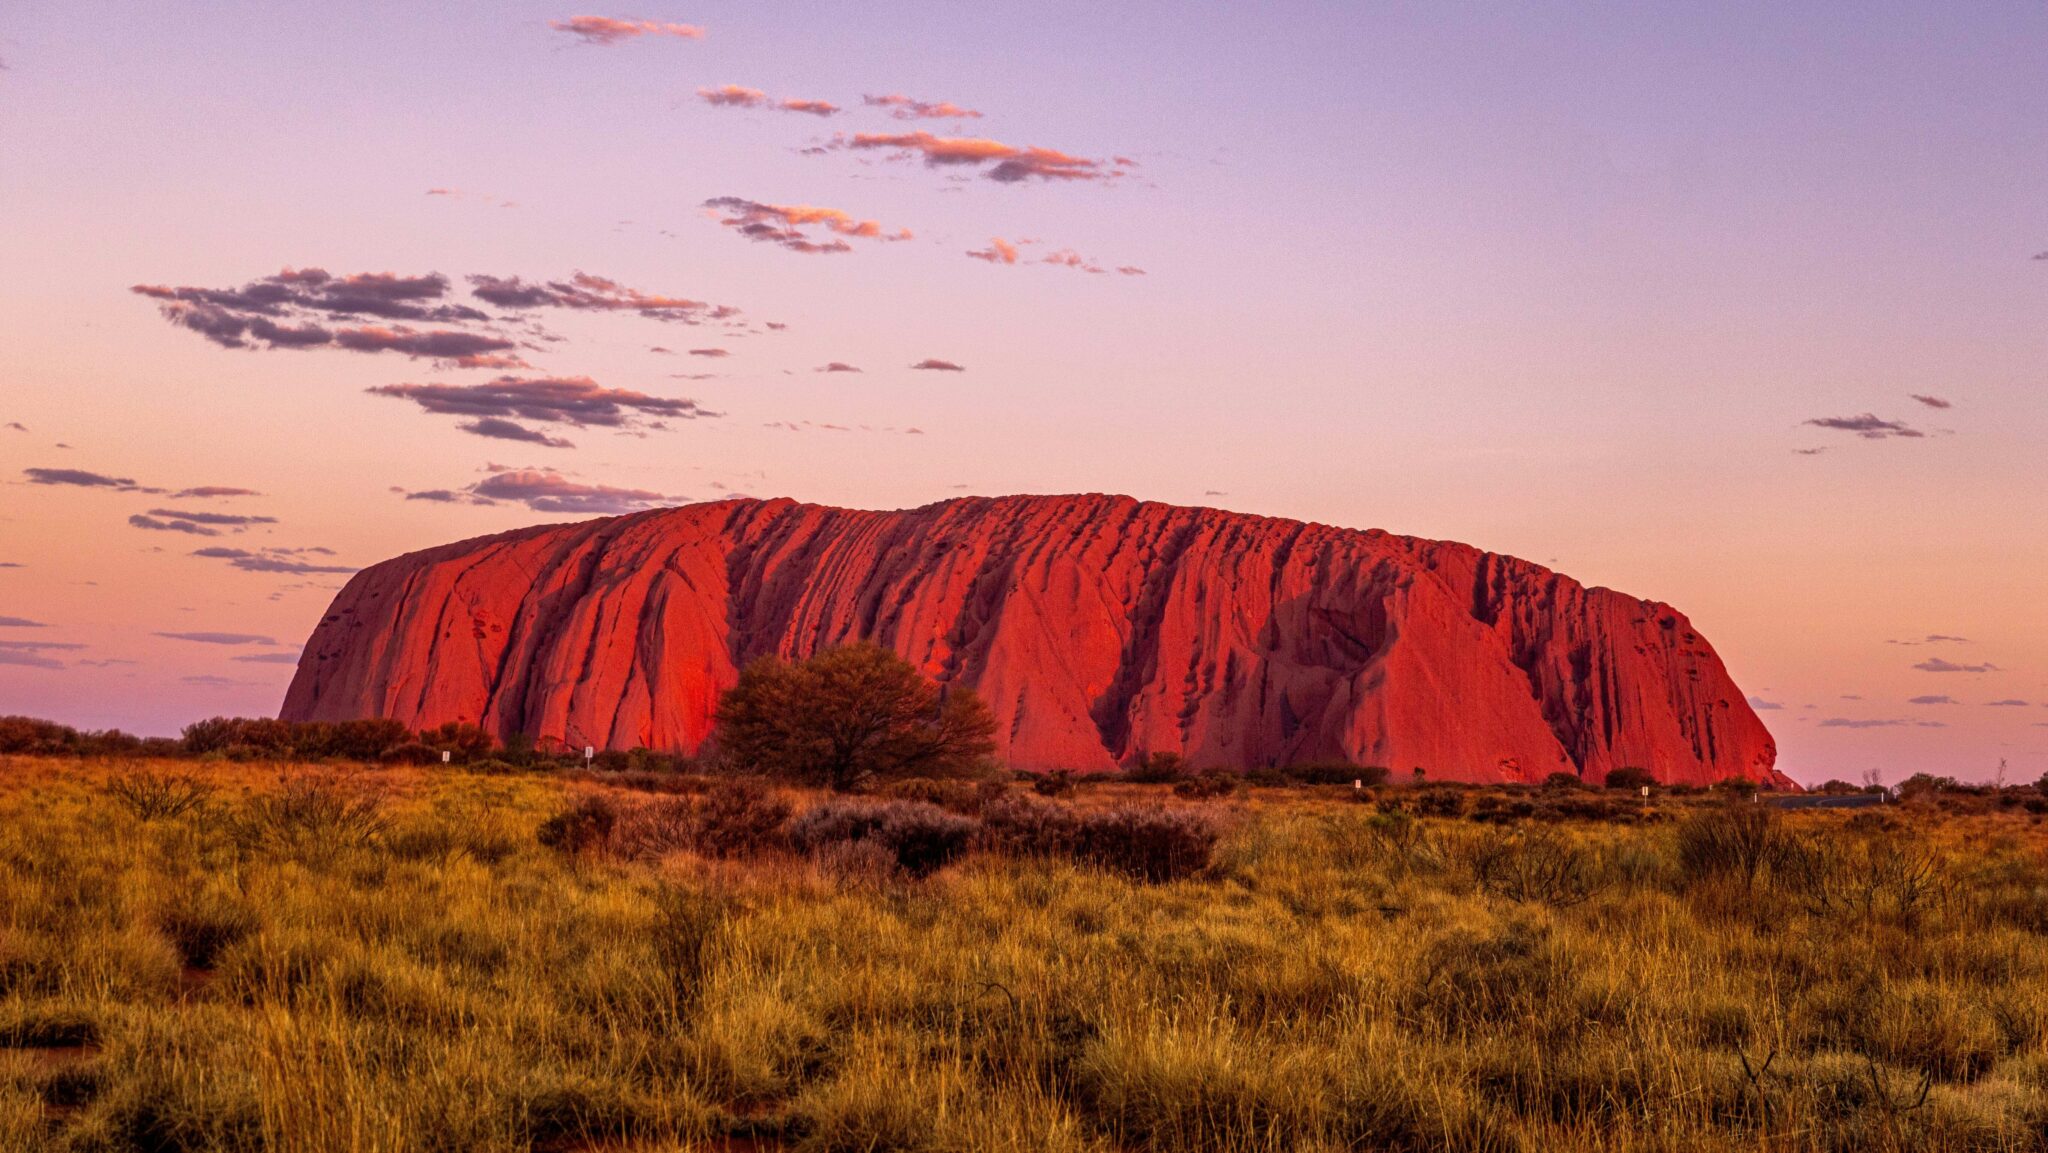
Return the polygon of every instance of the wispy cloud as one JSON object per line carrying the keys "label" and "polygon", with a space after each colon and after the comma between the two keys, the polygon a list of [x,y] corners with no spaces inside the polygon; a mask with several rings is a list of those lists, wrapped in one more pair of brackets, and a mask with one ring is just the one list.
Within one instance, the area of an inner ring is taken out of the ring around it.
{"label": "wispy cloud", "polygon": [[947,360],[934,358],[926,358],[909,366],[914,370],[953,372],[962,372],[966,371],[963,365]]}
{"label": "wispy cloud", "polygon": [[514,421],[496,417],[485,417],[457,424],[458,429],[481,437],[533,444],[546,447],[565,448],[575,447],[573,442],[563,438],[551,436],[540,430],[529,428]]}
{"label": "wispy cloud", "polygon": [[32,467],[23,469],[24,476],[30,484],[46,486],[92,488],[121,492],[137,492],[161,495],[165,490],[140,485],[132,478],[113,476],[79,469]]}
{"label": "wispy cloud", "polygon": [[577,37],[583,43],[598,46],[615,46],[645,37],[662,37],[689,40],[702,40],[706,34],[701,26],[641,19],[627,19],[590,15],[548,21],[550,29]]}
{"label": "wispy cloud", "polygon": [[1908,703],[1918,705],[1954,705],[1959,703],[1949,695],[1943,694],[1920,695],[1909,699]]}
{"label": "wispy cloud", "polygon": [[1869,729],[1895,727],[1909,727],[1940,728],[1947,727],[1945,722],[1918,720],[1890,719],[1857,719],[1834,717],[1820,721],[1818,727],[1830,728]]}
{"label": "wispy cloud", "polygon": [[982,112],[946,101],[927,101],[915,99],[899,93],[882,95],[863,95],[863,105],[885,109],[891,117],[900,120],[939,119],[978,119],[983,117]]}
{"label": "wispy cloud", "polygon": [[1805,425],[1840,431],[1850,432],[1866,439],[1911,438],[1923,438],[1926,434],[1900,421],[1885,420],[1869,413],[1848,417],[1815,418],[1804,421]]}
{"label": "wispy cloud", "polygon": [[526,378],[506,376],[477,385],[413,383],[376,386],[367,390],[370,394],[411,401],[428,413],[470,418],[459,428],[474,435],[567,448],[571,443],[512,422],[516,419],[573,426],[621,429],[659,428],[661,420],[713,418],[722,414],[705,409],[693,399],[657,396],[620,388],[605,388],[589,377]]}
{"label": "wispy cloud", "polygon": [[813,370],[819,373],[862,373],[861,369],[849,363],[838,361],[832,361]]}
{"label": "wispy cloud", "polygon": [[[464,491],[478,503],[508,502],[522,504],[535,511],[589,515],[615,515],[683,502],[680,498],[653,491],[579,482],[550,468],[500,469]],[[413,493],[408,499],[436,499]]]}
{"label": "wispy cloud", "polygon": [[325,574],[349,574],[358,570],[355,566],[339,565],[301,559],[306,556],[332,556],[332,550],[321,548],[289,548],[279,547],[253,550],[225,547],[206,547],[191,553],[195,557],[224,560],[233,568],[247,572],[296,575]]}
{"label": "wispy cloud", "polygon": [[528,281],[516,276],[506,277],[478,274],[467,277],[473,297],[499,307],[518,310],[558,308],[576,311],[630,312],[649,319],[695,325],[708,321],[733,319],[740,315],[739,309],[694,299],[641,291],[604,277],[577,271],[568,280]]}
{"label": "wispy cloud", "polygon": [[267,653],[241,655],[230,657],[231,661],[242,663],[261,664],[296,665],[302,656],[299,652],[271,652]]}
{"label": "wispy cloud", "polygon": [[266,635],[225,632],[202,631],[196,632],[174,632],[160,631],[152,634],[159,637],[189,642],[225,646],[244,646],[251,645],[274,646],[279,642]]}
{"label": "wispy cloud", "polygon": [[192,498],[205,499],[247,496],[261,496],[261,492],[245,488],[225,486],[199,486],[175,491],[170,494],[173,498]]}
{"label": "wispy cloud", "polygon": [[1998,671],[1998,666],[1988,663],[1978,663],[1970,664],[1953,662],[1940,658],[1930,658],[1912,665],[1916,670],[1934,673],[1982,673]]}
{"label": "wispy cloud", "polygon": [[718,87],[701,87],[697,89],[698,98],[715,107],[730,108],[766,109],[829,117],[843,110],[828,101],[818,99],[790,98],[776,99],[761,90],[729,84]]}
{"label": "wispy cloud", "polygon": [[[1095,274],[1109,274],[1112,269],[1069,248],[1058,249],[1035,257],[1027,257],[1022,250],[1037,243],[1031,239],[1023,239],[1012,242],[1001,237],[992,237],[987,248],[968,250],[966,256],[992,264],[1015,265],[1022,263],[1049,265]],[[1145,270],[1134,265],[1123,265],[1113,269],[1117,274],[1129,276],[1145,275]]]}
{"label": "wispy cloud", "polygon": [[1937,396],[1917,393],[1911,394],[1911,399],[1926,407],[1936,409],[1949,409],[1954,406],[1950,400]]}
{"label": "wispy cloud", "polygon": [[[897,241],[912,239],[913,233],[908,229],[886,230],[878,221],[859,219],[843,210],[805,205],[775,205],[727,195],[705,201],[703,207],[713,211],[718,222],[750,240],[765,242],[806,254],[828,254],[852,251],[845,238]],[[820,228],[833,235],[834,239],[820,240],[807,230]]]}
{"label": "wispy cloud", "polygon": [[26,618],[13,616],[0,616],[0,628],[45,628],[50,626],[45,623]]}
{"label": "wispy cloud", "polygon": [[1986,702],[1989,707],[2030,707],[2030,701],[2014,698],[2008,698]]}
{"label": "wispy cloud", "polygon": [[[1752,695],[1746,699],[1751,708],[1759,711],[1780,710],[1784,707],[1780,702],[1770,701],[1760,697]],[[1212,492],[1204,495],[1227,495],[1222,493]]]}
{"label": "wispy cloud", "polygon": [[148,530],[177,532],[192,535],[213,537],[221,535],[220,530],[191,522],[180,520],[165,520],[142,514],[135,514],[128,517],[128,523],[134,527]]}

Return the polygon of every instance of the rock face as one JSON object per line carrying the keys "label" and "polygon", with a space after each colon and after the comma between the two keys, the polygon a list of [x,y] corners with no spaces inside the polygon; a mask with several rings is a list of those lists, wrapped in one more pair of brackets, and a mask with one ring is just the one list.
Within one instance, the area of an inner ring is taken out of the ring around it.
{"label": "rock face", "polygon": [[1456,544],[1098,495],[957,499],[909,511],[877,512],[741,499],[509,532],[401,556],[355,575],[310,637],[281,712],[290,721],[390,716],[418,728],[456,720],[573,747],[698,749],[709,735],[715,702],[746,661],[768,653],[793,657],[861,638],[892,647],[936,680],[973,686],[995,711],[1004,755],[1021,769],[1107,770],[1160,750],[1183,753],[1194,766],[1257,767],[1336,757],[1445,781],[1537,781],[1562,769],[1596,782],[1617,766],[1647,766],[1663,781],[1701,784],[1732,777],[1774,780],[1775,743],[1707,643],[1674,608],[1578,583],[1534,564]]}

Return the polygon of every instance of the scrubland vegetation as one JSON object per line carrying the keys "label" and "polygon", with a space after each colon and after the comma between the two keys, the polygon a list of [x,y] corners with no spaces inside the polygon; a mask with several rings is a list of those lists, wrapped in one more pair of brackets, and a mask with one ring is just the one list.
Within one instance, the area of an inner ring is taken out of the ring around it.
{"label": "scrubland vegetation", "polygon": [[909,779],[850,795],[685,774],[18,757],[0,759],[0,1149],[201,1150],[2041,1149],[2048,1146],[2048,831],[2023,800],[1933,793],[1877,810],[1780,813],[1740,797],[1638,798],[1586,790],[1380,787],[1223,788],[1063,780],[1040,791],[1021,781]]}

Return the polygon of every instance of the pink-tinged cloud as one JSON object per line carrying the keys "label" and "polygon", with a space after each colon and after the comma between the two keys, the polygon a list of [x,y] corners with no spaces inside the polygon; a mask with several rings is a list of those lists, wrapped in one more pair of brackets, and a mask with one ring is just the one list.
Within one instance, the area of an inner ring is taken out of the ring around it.
{"label": "pink-tinged cloud", "polygon": [[688,350],[688,355],[695,357],[708,358],[725,358],[732,355],[728,349],[714,347],[694,348]]}
{"label": "pink-tinged cloud", "polygon": [[523,504],[534,511],[583,515],[615,515],[675,503],[684,503],[682,499],[651,491],[577,482],[551,468],[498,469],[490,476],[462,491],[482,503],[506,502]]}
{"label": "pink-tinged cloud", "polygon": [[993,165],[984,175],[999,182],[1016,183],[1031,180],[1101,180],[1121,174],[1117,168],[1098,160],[1079,157],[1048,148],[1014,146],[991,139],[966,137],[940,137],[924,131],[897,134],[861,133],[837,141],[835,146],[861,150],[889,150],[905,156],[918,155],[931,167]]}
{"label": "pink-tinged cloud", "polygon": [[832,361],[813,370],[820,373],[859,373],[863,371],[856,366],[844,362]]}
{"label": "pink-tinged cloud", "polygon": [[900,120],[935,119],[977,119],[983,116],[981,112],[946,101],[929,102],[915,99],[899,93],[883,95],[865,95],[862,102],[868,106],[886,109],[891,117]]}
{"label": "pink-tinged cloud", "polygon": [[720,87],[698,87],[697,94],[703,101],[716,107],[759,108],[769,103],[769,96],[762,90],[728,84]]}
{"label": "pink-tinged cloud", "polygon": [[908,228],[887,232],[878,221],[858,219],[843,210],[805,205],[777,205],[728,196],[705,201],[702,206],[715,212],[719,223],[736,231],[747,239],[775,244],[795,252],[825,254],[852,251],[844,239],[821,241],[814,238],[806,229],[821,228],[837,237],[893,241],[909,240],[914,235]]}
{"label": "pink-tinged cloud", "polygon": [[1017,246],[999,237],[992,237],[987,248],[978,250],[970,250],[965,254],[971,258],[991,263],[1016,264],[1019,258],[1019,250]]}
{"label": "pink-tinged cloud", "polygon": [[625,286],[614,280],[578,271],[566,281],[528,282],[519,277],[499,277],[482,274],[467,277],[474,297],[499,307],[518,310],[561,308],[576,311],[627,311],[651,319],[688,324],[733,318],[741,314],[737,308],[692,299],[645,292]]}
{"label": "pink-tinged cloud", "polygon": [[1136,266],[1126,265],[1117,267],[1115,271],[1119,274],[1127,276],[1143,276],[1148,274],[1144,268]]}
{"label": "pink-tinged cloud", "polygon": [[416,330],[399,324],[395,326],[370,326],[336,330],[332,337],[337,346],[352,351],[371,353],[391,351],[416,359],[446,360],[458,364],[468,361],[474,364],[496,362],[499,358],[483,356],[516,347],[515,342],[497,336],[453,330]]}
{"label": "pink-tinged cloud", "polygon": [[1912,399],[1924,406],[1935,409],[1949,409],[1953,407],[1953,403],[1947,399],[1938,396],[1922,394],[1910,394]]}
{"label": "pink-tinged cloud", "polygon": [[762,90],[730,84],[718,87],[701,87],[696,90],[699,98],[715,107],[759,109],[770,108],[777,110],[827,117],[837,114],[841,109],[828,101],[816,99],[788,98],[775,100]]}
{"label": "pink-tinged cloud", "polygon": [[947,360],[934,358],[928,358],[915,363],[909,366],[914,370],[953,372],[965,372],[964,366]]}
{"label": "pink-tinged cloud", "polygon": [[261,496],[261,492],[244,488],[225,486],[198,486],[177,491],[171,494],[175,498],[223,498],[245,496]]}
{"label": "pink-tinged cloud", "polygon": [[575,36],[585,43],[598,46],[611,46],[625,43],[644,37],[665,37],[700,41],[707,34],[701,26],[640,19],[622,19],[602,16],[584,15],[548,22],[550,29]]}

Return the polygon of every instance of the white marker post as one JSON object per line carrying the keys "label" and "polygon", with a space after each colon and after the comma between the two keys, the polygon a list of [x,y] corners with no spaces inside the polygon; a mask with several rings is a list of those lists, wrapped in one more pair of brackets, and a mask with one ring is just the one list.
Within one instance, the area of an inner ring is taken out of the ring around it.
{"label": "white marker post", "polygon": [[441,760],[443,764],[449,764],[452,760],[452,751],[446,750],[441,751]]}
{"label": "white marker post", "polygon": [[594,746],[586,746],[584,750],[584,756],[587,768],[594,758],[595,752]]}

